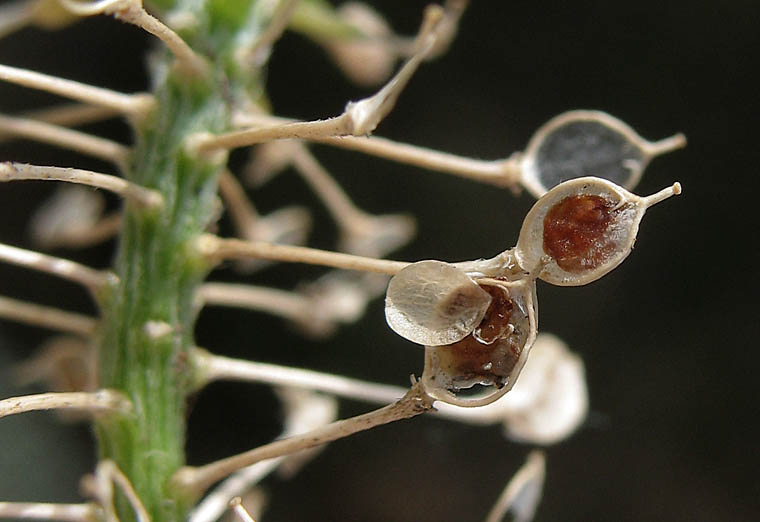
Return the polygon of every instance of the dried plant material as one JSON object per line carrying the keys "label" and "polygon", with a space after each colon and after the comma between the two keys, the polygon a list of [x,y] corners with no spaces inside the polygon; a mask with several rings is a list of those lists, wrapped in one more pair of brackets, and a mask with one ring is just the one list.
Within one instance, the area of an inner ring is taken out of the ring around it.
{"label": "dried plant material", "polygon": [[114,485],[118,486],[121,492],[131,507],[138,522],[150,522],[151,520],[142,502],[130,481],[112,460],[103,460],[98,463],[94,475],[85,477],[82,481],[82,488],[97,501],[103,510],[104,516],[107,522],[120,522],[114,504]]}
{"label": "dried plant material", "polygon": [[239,497],[234,497],[229,503],[230,508],[232,509],[237,516],[241,522],[256,522],[245,507],[242,504],[242,499]]}
{"label": "dried plant material", "polygon": [[[489,161],[465,157],[428,148],[398,142],[375,136],[342,136],[340,137],[312,138],[315,142],[377,156],[392,161],[413,165],[424,169],[438,171],[497,186],[515,189],[519,187],[521,174],[518,153],[506,159]],[[281,148],[275,147],[276,143],[268,143],[257,146],[257,154],[246,169],[245,179],[256,187],[263,184],[281,169],[289,164],[290,159]],[[236,127],[251,127],[267,126],[294,122],[294,120],[257,113],[238,113],[235,117]]]}
{"label": "dried plant material", "polygon": [[246,228],[237,227],[243,239],[281,244],[300,245],[305,244],[312,224],[311,214],[305,207],[291,206],[276,210],[264,216],[260,216]]}
{"label": "dried plant material", "polygon": [[242,67],[259,67],[266,63],[271,53],[273,44],[280,38],[287,27],[296,8],[300,0],[278,0],[266,27],[249,46],[242,43],[238,48],[235,54]]}
{"label": "dried plant material", "polygon": [[102,194],[91,189],[75,186],[69,186],[63,185],[54,192],[53,196],[37,209],[30,223],[31,234],[36,243],[45,248],[51,248],[57,246],[60,242],[59,238],[68,234],[70,229],[83,230],[91,227],[98,221],[105,207],[105,199]]}
{"label": "dried plant material", "polygon": [[112,413],[125,415],[132,411],[132,403],[119,392],[112,390],[100,390],[96,392],[68,392],[46,393],[9,398],[0,400],[0,418],[10,415],[42,410],[63,409],[83,410],[96,414]]}
{"label": "dried plant material", "polygon": [[512,522],[532,522],[542,495],[545,476],[545,456],[543,452],[533,450],[528,456],[525,462],[509,482],[485,520],[485,522],[504,522],[506,514],[511,512],[513,516]]}
{"label": "dried plant material", "polygon": [[112,118],[119,115],[119,112],[111,108],[79,103],[66,103],[23,113],[25,117],[31,119],[65,127],[79,126]]}
{"label": "dried plant material", "polygon": [[[219,190],[238,236],[244,239],[252,241],[262,241],[271,243],[301,245],[305,244],[312,225],[311,215],[307,209],[296,206],[281,208],[265,216],[260,215],[248,197],[244,189],[231,172],[224,170],[221,174],[219,180]],[[241,272],[251,272],[269,264],[260,260],[243,260],[236,265]]]}
{"label": "dried plant material", "polygon": [[481,321],[491,301],[491,296],[462,271],[447,263],[436,261],[419,261],[402,270],[391,279],[386,296],[385,309],[386,320],[393,331],[414,343],[431,346],[449,344],[460,341],[472,332]]}
{"label": "dried plant material", "polygon": [[[505,435],[514,439],[536,444],[547,445],[557,443],[571,435],[585,419],[588,403],[584,366],[579,356],[569,350],[563,342],[553,335],[543,333],[538,335],[522,370],[511,391],[499,400],[477,408],[465,408],[444,402],[436,404],[435,416],[473,425],[503,424]],[[192,354],[193,365],[198,376],[198,387],[217,380],[239,380],[326,393],[339,397],[379,404],[389,404],[399,399],[407,390],[401,387],[362,381],[341,376],[302,369],[213,355],[200,349],[195,349]]]}
{"label": "dried plant material", "polygon": [[392,31],[383,16],[366,4],[358,2],[346,2],[339,7],[337,12],[339,17],[347,24],[357,28],[359,34],[347,36],[325,41],[325,47],[334,61],[346,76],[355,84],[369,87],[377,85],[387,80],[391,75],[398,55],[389,43]]}
{"label": "dried plant material", "polygon": [[329,119],[304,122],[285,123],[268,127],[248,129],[217,135],[200,133],[189,138],[186,147],[190,153],[206,153],[221,149],[228,149],[283,139],[315,139],[339,136],[361,136],[371,134],[377,126],[391,111],[401,93],[432,48],[437,38],[436,30],[443,11],[437,6],[430,5],[425,12],[425,17],[417,40],[416,51],[385,86],[372,96],[356,101],[349,102],[341,115]]}
{"label": "dried plant material", "polygon": [[678,183],[648,197],[639,197],[608,181],[597,178],[580,178],[560,184],[538,200],[525,218],[515,252],[518,263],[526,272],[535,273],[543,280],[559,286],[574,286],[587,284],[601,277],[619,265],[630,253],[638,231],[639,224],[647,208],[671,196],[682,193]]}
{"label": "dried plant material", "polygon": [[200,305],[230,306],[260,311],[282,317],[289,320],[304,333],[313,337],[326,337],[333,333],[340,323],[350,323],[356,321],[362,314],[370,297],[360,277],[340,277],[341,273],[329,276],[303,286],[294,292],[252,285],[210,282],[204,284],[199,288],[197,296]]}
{"label": "dried plant material", "polygon": [[59,0],[33,0],[33,17],[32,21],[33,25],[48,30],[55,30],[63,28],[77,21],[78,17],[74,15],[64,8]]}
{"label": "dried plant material", "polygon": [[285,262],[304,263],[358,271],[372,272],[393,275],[410,264],[410,263],[372,258],[291,245],[283,245],[268,243],[260,241],[246,241],[234,239],[220,238],[211,234],[203,234],[196,241],[196,249],[211,262],[217,262],[226,259],[262,259]]}
{"label": "dried plant material", "polygon": [[[284,424],[283,437],[288,437],[306,433],[335,421],[338,417],[338,401],[333,397],[300,388],[280,387],[275,390],[282,403],[284,412]],[[278,475],[284,479],[292,478],[295,474],[324,450],[327,446],[321,445],[291,455],[285,458],[277,470]]]}
{"label": "dried plant material", "polygon": [[76,82],[23,69],[0,65],[0,80],[6,81],[27,87],[41,90],[96,106],[106,107],[140,119],[154,107],[154,100],[152,96],[147,94],[125,94]]}
{"label": "dried plant material", "polygon": [[308,301],[310,312],[297,320],[296,325],[306,334],[313,337],[325,337],[331,335],[340,324],[349,324],[354,323],[362,317],[369,302],[373,299],[385,293],[388,282],[388,277],[380,274],[333,271],[314,281],[301,285],[298,289],[298,293]]}
{"label": "dried plant material", "polygon": [[548,334],[540,334],[533,345],[530,356],[527,360],[513,389],[502,399],[505,416],[505,433],[512,439],[543,445],[553,444],[565,439],[577,429],[586,417],[588,409],[588,395],[583,362],[579,356],[568,350],[566,345],[555,336]]}
{"label": "dried plant material", "polygon": [[91,337],[96,331],[98,327],[98,319],[74,313],[0,296],[0,317],[13,320],[40,327],[76,334],[85,337]]}
{"label": "dried plant material", "polygon": [[116,282],[116,277],[113,273],[96,270],[78,263],[28,250],[18,248],[0,243],[0,261],[6,262],[53,275],[82,285],[95,295],[105,286]]}
{"label": "dried plant material", "polygon": [[328,393],[340,397],[380,404],[390,404],[404,396],[408,389],[395,386],[366,382],[341,376],[302,369],[213,355],[197,347],[191,353],[192,360],[196,373],[196,389],[218,380],[232,380],[263,383],[275,386],[303,389],[311,391]]}
{"label": "dried plant material", "polygon": [[[234,502],[239,498],[241,505],[253,519],[260,518],[267,506],[269,500],[269,496],[263,487],[254,487],[243,495],[232,499],[229,503],[230,507],[234,507]],[[240,522],[238,515],[234,509],[218,519],[221,522]],[[197,522],[191,519],[187,522]]]}
{"label": "dried plant material", "polygon": [[563,342],[553,335],[542,333],[537,336],[521,372],[510,392],[496,402],[477,408],[464,408],[447,404],[438,404],[436,416],[476,425],[502,424],[507,437],[532,444],[547,445],[555,444],[569,437],[585,420],[588,409],[588,396],[583,362],[578,355],[569,350]]}
{"label": "dried plant material", "polygon": [[407,244],[416,233],[416,220],[409,214],[392,214],[375,216],[364,213],[364,216],[351,219],[348,226],[345,230],[339,245],[339,250],[353,254],[374,257],[382,257]]}
{"label": "dried plant material", "polygon": [[527,359],[537,333],[535,285],[533,280],[525,279],[515,282],[494,280],[486,284],[482,279],[478,285],[492,297],[487,310],[470,334],[456,342],[443,345],[425,346],[425,368],[421,379],[431,396],[446,403],[466,407],[483,406],[494,402],[512,389]]}
{"label": "dried plant material", "polygon": [[172,478],[173,487],[181,488],[184,494],[190,497],[200,496],[210,485],[242,468],[264,460],[280,457],[325,444],[384,424],[414,417],[429,411],[433,408],[433,400],[427,393],[424,385],[416,380],[405,395],[395,403],[365,414],[334,422],[304,434],[272,442],[246,452],[199,467],[185,466],[177,471]]}
{"label": "dried plant material", "polygon": [[125,146],[110,140],[44,122],[26,118],[4,116],[0,114],[0,135],[20,137],[64,148],[113,163],[123,170],[126,166],[131,150]]}
{"label": "dried plant material", "polygon": [[137,26],[152,34],[164,42],[164,43],[177,58],[180,64],[188,71],[197,74],[205,73],[207,69],[205,59],[195,53],[181,37],[171,29],[145,11],[142,6],[142,0],[96,0],[92,1],[80,0],[58,0],[63,7],[72,13],[81,16],[91,16],[101,14],[112,15],[119,19]]}
{"label": "dried plant material", "polygon": [[[416,38],[396,37],[366,5],[344,4],[338,12],[324,0],[196,1],[156,6],[173,21],[174,30],[147,13],[140,0],[33,0],[0,9],[0,33],[30,24],[60,26],[73,21],[72,15],[112,14],[161,38],[170,51],[151,54],[149,86],[154,94],[123,94],[0,65],[0,79],[83,101],[86,105],[43,111],[32,117],[0,117],[0,139],[23,135],[117,162],[125,179],[76,169],[0,163],[0,180],[49,179],[109,189],[128,200],[119,216],[102,219],[103,202],[83,190],[48,207],[34,226],[37,237],[48,245],[87,244],[121,229],[115,276],[56,258],[0,244],[0,258],[75,280],[96,292],[102,318],[95,319],[0,297],[0,316],[79,334],[83,339],[56,340],[23,368],[26,379],[49,379],[61,392],[0,400],[0,416],[49,408],[103,414],[94,421],[102,461],[86,484],[98,503],[92,505],[47,507],[0,504],[0,513],[31,518],[46,513],[69,520],[183,520],[210,485],[224,481],[190,516],[190,522],[215,520],[232,495],[241,495],[273,470],[290,476],[326,444],[364,430],[431,411],[437,400],[442,416],[476,424],[500,423],[511,438],[547,445],[569,435],[586,414],[587,402],[582,363],[555,339],[537,336],[536,279],[578,285],[602,276],[628,254],[645,208],[681,190],[679,184],[647,198],[637,198],[610,181],[633,187],[650,158],[684,144],[681,135],[650,144],[613,117],[588,111],[565,114],[539,129],[525,153],[485,162],[381,139],[366,138],[390,112],[418,66],[448,47],[467,0],[446,0],[445,7],[430,6]],[[371,215],[358,209],[299,139],[333,144],[519,191],[521,182],[539,196],[567,177],[585,176],[584,168],[607,179],[578,178],[585,186],[559,184],[530,212],[517,246],[490,258],[451,264],[433,260],[412,264],[382,259],[414,234],[414,221],[403,215]],[[245,306],[281,315],[315,336],[327,334],[342,323],[355,321],[387,284],[386,315],[391,328],[425,347],[425,370],[410,390],[291,368],[214,356],[193,345],[198,303]],[[338,118],[303,122],[269,116],[264,66],[273,43],[287,25],[310,24],[314,38],[329,47],[360,82],[389,76],[396,57],[408,59],[374,96],[348,103]],[[287,386],[279,392],[285,407],[284,438],[203,466],[185,466],[186,403],[192,393],[218,378]],[[259,180],[293,164],[323,201],[339,227],[339,253],[278,242],[304,243],[310,215],[290,206],[261,217],[234,178],[223,170],[230,148],[273,140],[289,141],[263,147],[253,166]],[[332,274],[290,292],[244,285],[202,284],[207,272],[226,259],[307,263],[357,272]],[[519,522],[532,520],[543,484],[544,456],[533,453],[505,491],[487,522],[498,522],[509,510]],[[133,149],[60,127],[91,121],[116,113],[128,115],[137,146]],[[385,404],[376,411],[337,422],[337,399],[316,392]],[[223,198],[241,240],[214,237]],[[231,505],[243,522],[254,520],[238,499]],[[222,199],[214,193],[218,179]]]}
{"label": "dried plant material", "polygon": [[12,33],[30,24],[32,19],[35,0],[16,0],[11,2],[7,2],[0,6],[0,38]]}
{"label": "dried plant material", "polygon": [[407,243],[416,232],[415,220],[409,215],[389,215],[375,216],[367,213],[358,208],[324,167],[319,163],[306,146],[300,143],[284,143],[283,145],[291,151],[292,162],[301,175],[325,204],[340,230],[339,250],[353,254],[371,257],[383,257],[390,252]]}
{"label": "dried plant material", "polygon": [[340,230],[339,251],[370,257],[382,257],[408,242],[416,232],[416,223],[412,216],[404,214],[393,214],[376,216],[359,209],[330,174],[317,160],[303,143],[286,141],[267,144],[259,147],[253,159],[246,170],[246,179],[257,187],[285,168],[292,164],[327,208]]}
{"label": "dried plant material", "polygon": [[[250,159],[243,168],[242,180],[248,187],[261,187],[285,169],[292,165],[293,142],[285,141],[277,141],[269,143],[264,143],[257,145],[252,149]],[[268,121],[268,116],[262,116],[264,121]],[[248,121],[249,124],[257,125],[259,120],[253,123]],[[245,115],[248,120],[250,115]],[[238,115],[242,118],[244,115]]]}
{"label": "dried plant material", "polygon": [[686,139],[681,133],[654,143],[646,141],[623,122],[603,112],[597,111],[579,110],[563,113],[544,124],[532,137],[521,159],[522,184],[537,198],[564,181],[591,176],[606,179],[630,191],[636,186],[650,160],[657,156],[685,146]]}
{"label": "dried plant material", "polygon": [[30,358],[16,366],[15,371],[17,382],[21,385],[41,382],[46,383],[49,389],[56,392],[87,391],[94,391],[95,381],[95,367],[94,354],[90,344],[77,337],[65,336],[56,336],[43,343]]}
{"label": "dried plant material", "polygon": [[114,176],[81,169],[60,167],[30,165],[12,162],[1,162],[0,167],[0,182],[24,180],[60,181],[91,186],[108,190],[147,208],[156,208],[163,205],[163,197],[160,192],[135,185],[121,178]]}
{"label": "dried plant material", "polygon": [[0,519],[11,518],[25,520],[56,520],[66,522],[95,522],[99,521],[100,509],[93,503],[70,504],[54,503],[19,502],[0,502]]}
{"label": "dried plant material", "polygon": [[105,206],[105,199],[101,193],[91,189],[72,185],[63,185],[56,190],[53,195],[36,210],[29,223],[29,230],[32,240],[39,246],[46,249],[62,247],[86,247],[113,237],[119,231],[121,223],[121,214],[112,214],[104,218],[101,217]]}
{"label": "dried plant material", "polygon": [[76,21],[77,17],[68,12],[59,4],[58,0],[16,0],[3,4],[0,8],[0,38],[28,26],[33,26],[47,30],[55,30],[60,29]]}
{"label": "dried plant material", "polygon": [[[313,448],[290,457],[282,456],[253,464],[234,473],[213,489],[197,506],[189,516],[189,522],[212,522],[219,518],[224,511],[231,498],[244,495],[268,475],[282,466],[290,466],[289,471],[295,473],[297,468],[319,452],[321,448]],[[277,389],[277,394],[283,404],[284,428],[281,438],[287,438],[306,433],[332,422],[337,418],[338,410],[337,402],[334,398],[302,389],[286,388],[282,387]],[[207,355],[213,358],[218,356]],[[294,459],[289,465],[290,459]]]}

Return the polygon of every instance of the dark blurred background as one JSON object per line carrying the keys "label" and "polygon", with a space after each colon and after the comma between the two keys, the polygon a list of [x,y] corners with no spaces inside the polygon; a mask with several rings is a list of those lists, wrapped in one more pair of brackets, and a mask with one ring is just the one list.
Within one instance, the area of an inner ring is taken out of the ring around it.
{"label": "dark blurred background", "polygon": [[[622,266],[598,282],[577,289],[539,285],[541,330],[560,335],[585,360],[592,410],[587,422],[572,438],[548,449],[548,479],[536,520],[739,521],[760,520],[758,397],[758,228],[756,187],[757,70],[760,65],[760,7],[755,1],[699,2],[473,2],[462,21],[460,34],[445,57],[422,67],[377,135],[469,156],[498,159],[523,148],[539,125],[567,109],[602,109],[624,120],[646,138],[656,140],[680,131],[689,138],[688,148],[654,160],[636,191],[645,195],[680,180],[684,194],[651,210],[644,220],[634,252]],[[336,442],[291,480],[266,480],[271,497],[265,521],[480,521],[531,447],[506,440],[498,427],[476,428],[420,417]],[[410,211],[419,219],[419,236],[393,258],[459,260],[491,256],[514,244],[532,198],[449,176],[320,146],[315,151],[360,207],[375,213]],[[203,311],[198,324],[198,343],[214,351],[400,385],[422,369],[422,351],[388,330],[379,299],[358,324],[342,327],[331,340],[310,341],[278,319],[257,313],[219,309]],[[26,67],[128,92],[147,88],[142,56],[154,42],[132,27],[104,18],[84,21],[58,33],[26,30],[0,41],[0,63]],[[28,414],[0,422],[0,500],[78,501],[77,479],[94,466],[94,445],[87,426],[61,423],[51,414]],[[265,386],[217,384],[197,396],[189,422],[188,459],[198,465],[266,441],[281,430],[277,399]],[[346,102],[371,93],[350,85],[316,45],[287,33],[273,54],[267,84],[276,113],[305,119],[338,114]],[[85,292],[54,279],[4,265],[0,267],[0,294],[93,313]],[[50,184],[17,183],[0,186],[0,242],[29,247],[26,224],[36,206],[54,191]],[[330,248],[336,233],[324,210],[293,172],[288,172],[251,195],[264,213],[294,202],[311,206],[318,224],[312,245]],[[43,331],[0,320],[0,396],[36,391],[15,388],[8,369],[49,336]],[[40,144],[19,141],[0,145],[0,159],[107,170],[111,166]],[[260,272],[243,280],[288,288],[322,273],[322,269],[287,265]],[[415,33],[424,2],[388,1],[375,3],[400,33]],[[55,102],[50,96],[0,83],[0,112],[13,113]],[[104,268],[110,261],[114,243],[81,251],[60,250],[55,253]],[[124,124],[108,123],[87,128],[117,140],[130,140]],[[369,410],[365,404],[341,401],[342,418]]]}

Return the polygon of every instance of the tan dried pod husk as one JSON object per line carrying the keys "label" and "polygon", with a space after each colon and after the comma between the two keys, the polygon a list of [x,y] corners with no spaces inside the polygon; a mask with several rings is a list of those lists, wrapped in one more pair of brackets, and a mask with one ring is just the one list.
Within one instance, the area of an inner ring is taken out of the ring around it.
{"label": "tan dried pod husk", "polygon": [[357,28],[364,35],[353,38],[344,38],[326,42],[326,48],[334,61],[351,81],[360,86],[371,87],[378,85],[386,81],[393,73],[397,55],[393,47],[388,42],[392,35],[392,30],[384,18],[367,4],[358,2],[348,2],[338,7],[338,15],[345,22]]}
{"label": "tan dried pod husk", "polygon": [[58,30],[80,20],[82,18],[67,10],[58,0],[38,0],[32,4],[32,23],[36,26],[46,30]]}
{"label": "tan dried pod husk", "polygon": [[621,120],[601,111],[576,110],[560,114],[539,128],[531,139],[521,158],[520,165],[523,186],[538,198],[560,183],[572,179],[589,176],[600,177],[631,190],[637,185],[647,165],[654,157],[685,146],[687,140],[681,133],[656,142],[648,142]]}
{"label": "tan dried pod husk", "polygon": [[515,252],[516,259],[521,268],[549,283],[561,286],[577,286],[589,283],[601,277],[619,265],[629,254],[635,241],[640,222],[647,208],[673,195],[680,194],[681,188],[679,183],[647,197],[640,197],[608,181],[599,178],[587,177],[564,182],[551,190],[537,201],[524,220]]}
{"label": "tan dried pod husk", "polygon": [[481,279],[478,283],[492,295],[492,302],[483,319],[472,333],[458,342],[435,346],[426,346],[425,367],[421,379],[427,392],[431,397],[449,404],[466,407],[484,406],[497,400],[511,389],[524,365],[537,334],[537,302],[534,279],[523,279],[512,282],[493,279]]}
{"label": "tan dried pod husk", "polygon": [[499,404],[503,404],[505,416],[504,428],[507,435],[514,440],[544,445],[557,443],[567,438],[583,423],[588,411],[588,395],[583,361],[579,355],[570,351],[565,343],[554,335],[542,333],[537,336],[528,360],[515,387]]}
{"label": "tan dried pod husk", "polygon": [[391,279],[386,295],[385,312],[387,322],[393,331],[412,342],[423,345],[434,345],[454,343],[469,335],[481,321],[491,301],[490,295],[479,287],[477,283],[464,272],[450,264],[439,261],[429,260],[411,264],[400,271]]}
{"label": "tan dried pod husk", "polygon": [[77,237],[94,228],[97,222],[101,219],[106,203],[102,194],[88,187],[64,184],[35,212],[30,223],[30,232],[34,241],[43,248],[54,248],[67,245],[68,240],[72,237]]}

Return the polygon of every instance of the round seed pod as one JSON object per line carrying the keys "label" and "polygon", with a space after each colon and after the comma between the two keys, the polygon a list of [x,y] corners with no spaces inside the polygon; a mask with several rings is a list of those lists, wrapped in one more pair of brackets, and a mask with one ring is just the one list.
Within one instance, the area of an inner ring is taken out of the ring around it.
{"label": "round seed pod", "polygon": [[650,160],[657,156],[684,146],[687,141],[681,133],[654,143],[645,140],[626,124],[610,115],[599,111],[578,110],[564,113],[552,119],[541,127],[532,137],[521,159],[522,184],[537,198],[564,181],[587,176],[594,176],[609,180],[629,190],[636,186]]}
{"label": "round seed pod", "polygon": [[512,282],[491,279],[479,281],[481,288],[492,296],[491,302],[481,321],[472,332],[457,342],[438,346],[426,346],[425,366],[422,381],[428,394],[438,400],[454,405],[467,407],[480,406],[492,403],[512,388],[526,360],[537,333],[537,304],[534,281],[528,279]]}
{"label": "round seed pod", "polygon": [[589,177],[564,182],[551,190],[537,201],[524,220],[515,252],[518,264],[525,270],[552,284],[563,286],[577,286],[589,283],[601,277],[619,265],[629,254],[633,246],[641,219],[648,207],[673,195],[680,194],[681,188],[679,183],[647,197],[639,197],[606,180]]}
{"label": "round seed pod", "polygon": [[491,301],[491,295],[482,289],[463,271],[447,263],[431,260],[414,263],[398,272],[390,281],[386,295],[385,312],[387,322],[393,331],[412,342],[423,345],[435,345],[455,343],[470,334],[481,321]]}

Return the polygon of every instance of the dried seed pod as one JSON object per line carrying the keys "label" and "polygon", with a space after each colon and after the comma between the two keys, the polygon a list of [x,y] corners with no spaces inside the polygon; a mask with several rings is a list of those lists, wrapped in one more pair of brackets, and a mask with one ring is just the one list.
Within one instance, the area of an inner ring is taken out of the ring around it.
{"label": "dried seed pod", "polygon": [[66,245],[70,239],[82,236],[94,228],[96,224],[101,217],[106,203],[102,194],[88,187],[64,184],[38,209],[32,218],[30,225],[30,230],[33,240],[43,248],[54,248]]}
{"label": "dried seed pod", "polygon": [[392,36],[392,31],[386,20],[376,11],[366,4],[357,2],[347,2],[338,8],[338,16],[345,22],[357,28],[360,33],[352,38],[344,38],[326,41],[326,48],[334,61],[351,81],[360,86],[372,87],[384,82],[392,75],[397,56],[395,50],[389,42]]}
{"label": "dried seed pod", "polygon": [[459,406],[481,406],[491,403],[506,393],[514,384],[526,360],[530,349],[535,339],[537,330],[535,285],[532,280],[525,279],[515,282],[483,279],[479,283],[482,289],[492,296],[491,302],[482,319],[473,332],[459,341],[445,345],[427,346],[425,364],[422,380],[428,393],[438,400]]}
{"label": "dried seed pod", "polygon": [[632,249],[641,219],[648,207],[673,195],[680,194],[681,188],[679,183],[647,197],[639,197],[606,180],[588,177],[564,182],[539,199],[525,218],[514,255],[523,270],[536,274],[545,281],[559,286],[575,286],[587,284],[603,276],[622,262]]}
{"label": "dried seed pod", "polygon": [[635,187],[649,161],[654,157],[684,146],[686,142],[685,137],[680,134],[653,143],[645,140],[623,122],[603,112],[579,110],[563,113],[543,125],[530,140],[521,160],[522,184],[537,198],[563,181],[588,176],[599,177],[613,182],[629,190]]}
{"label": "dried seed pod", "polygon": [[588,409],[588,395],[583,362],[579,356],[568,349],[567,345],[554,335],[542,333],[538,335],[524,368],[517,383],[510,393],[499,403],[503,408],[505,420],[504,424],[505,432],[511,439],[544,445],[553,444],[565,439],[577,429],[586,417]]}
{"label": "dried seed pod", "polygon": [[410,341],[426,346],[448,344],[460,341],[472,332],[481,321],[491,301],[491,296],[461,270],[447,263],[431,260],[414,263],[403,269],[392,278],[387,289],[385,311],[386,319],[392,330]]}

